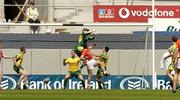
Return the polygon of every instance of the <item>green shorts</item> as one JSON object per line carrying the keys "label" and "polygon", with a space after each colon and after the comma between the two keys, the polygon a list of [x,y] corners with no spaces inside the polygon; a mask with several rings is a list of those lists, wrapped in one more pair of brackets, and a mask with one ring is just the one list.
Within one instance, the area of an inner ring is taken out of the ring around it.
{"label": "green shorts", "polygon": [[15,65],[13,65],[13,68],[16,73],[20,73],[20,69],[23,70],[25,69],[21,67],[23,66],[18,67]]}
{"label": "green shorts", "polygon": [[104,73],[102,68],[100,67],[99,66],[97,73],[98,76],[104,76]]}
{"label": "green shorts", "polygon": [[78,71],[72,72],[73,71],[68,71],[69,74],[73,77],[73,76],[77,77],[82,74]]}

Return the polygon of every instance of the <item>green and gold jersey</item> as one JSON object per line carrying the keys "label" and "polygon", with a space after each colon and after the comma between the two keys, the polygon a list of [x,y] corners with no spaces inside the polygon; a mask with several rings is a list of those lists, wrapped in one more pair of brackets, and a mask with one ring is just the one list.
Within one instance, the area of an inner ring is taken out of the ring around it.
{"label": "green and gold jersey", "polygon": [[108,54],[106,53],[104,53],[100,55],[100,61],[104,63],[104,67],[108,66],[107,65],[108,58]]}
{"label": "green and gold jersey", "polygon": [[19,67],[22,65],[23,57],[24,54],[21,52],[15,56],[16,60],[15,64],[18,68]]}
{"label": "green and gold jersey", "polygon": [[70,57],[66,59],[65,62],[66,63],[70,64],[69,65],[69,71],[73,72],[78,71],[78,70],[80,59],[79,57],[75,57],[75,58]]}

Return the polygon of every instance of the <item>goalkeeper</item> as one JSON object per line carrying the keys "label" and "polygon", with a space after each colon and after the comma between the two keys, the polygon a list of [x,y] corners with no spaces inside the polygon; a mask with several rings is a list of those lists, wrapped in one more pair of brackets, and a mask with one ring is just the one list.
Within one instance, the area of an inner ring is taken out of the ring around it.
{"label": "goalkeeper", "polygon": [[75,50],[76,54],[80,57],[82,52],[85,47],[87,47],[87,42],[93,40],[94,40],[94,39],[96,35],[92,32],[95,32],[90,30],[91,29],[85,28],[82,30],[82,33],[79,37],[79,39],[77,45],[75,46]]}

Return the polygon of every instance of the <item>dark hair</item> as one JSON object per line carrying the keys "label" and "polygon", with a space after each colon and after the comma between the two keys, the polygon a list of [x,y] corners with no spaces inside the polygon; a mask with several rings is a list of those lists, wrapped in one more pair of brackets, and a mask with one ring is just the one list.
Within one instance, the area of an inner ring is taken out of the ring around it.
{"label": "dark hair", "polygon": [[23,45],[21,48],[20,46],[20,50],[22,53],[25,49],[25,47]]}
{"label": "dark hair", "polygon": [[175,42],[179,39],[175,36],[173,36],[172,39],[173,42]]}
{"label": "dark hair", "polygon": [[83,28],[82,32],[83,31],[89,31],[89,29],[87,28]]}
{"label": "dark hair", "polygon": [[70,50],[75,52],[75,49]]}
{"label": "dark hair", "polygon": [[88,48],[87,42],[85,42],[83,46],[85,50],[86,49]]}
{"label": "dark hair", "polygon": [[109,47],[105,47],[105,52],[108,52],[109,51]]}

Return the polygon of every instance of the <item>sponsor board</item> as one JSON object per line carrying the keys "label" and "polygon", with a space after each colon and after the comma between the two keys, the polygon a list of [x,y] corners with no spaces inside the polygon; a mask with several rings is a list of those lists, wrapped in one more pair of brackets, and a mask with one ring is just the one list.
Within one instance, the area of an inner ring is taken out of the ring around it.
{"label": "sponsor board", "polygon": [[[155,18],[155,31],[159,31],[160,33],[160,31],[171,32],[180,32],[180,18]],[[148,23],[149,21],[149,23],[152,22],[152,19],[149,19]],[[150,27],[150,32],[152,30]]]}
{"label": "sponsor board", "polygon": [[[151,18],[152,16],[152,6],[142,5],[135,5],[131,6],[117,5],[112,6],[110,5],[94,5],[93,8],[93,12],[94,22],[148,22],[148,18]],[[155,7],[154,13],[156,18],[180,18],[180,6],[161,6],[159,5]]]}
{"label": "sponsor board", "polygon": [[[103,79],[107,87],[107,89],[152,89],[152,76],[148,75],[144,76],[136,75],[113,75]],[[64,83],[64,75],[29,75],[28,78],[28,88],[31,89],[61,89]],[[1,87],[4,89],[15,89],[19,76],[17,75],[4,75],[3,80],[1,83]],[[158,75],[157,78],[157,89],[171,89],[169,78],[165,75]],[[77,79],[73,78],[69,80],[66,88],[71,89],[81,89],[83,88],[81,82]],[[91,85],[92,89],[98,89],[98,85],[96,81],[95,80],[95,76],[93,76],[93,81],[91,81]],[[21,83],[21,88],[23,87],[23,83]],[[87,79],[87,76],[84,76],[85,79]],[[86,85],[87,84],[87,80],[85,80]]]}

